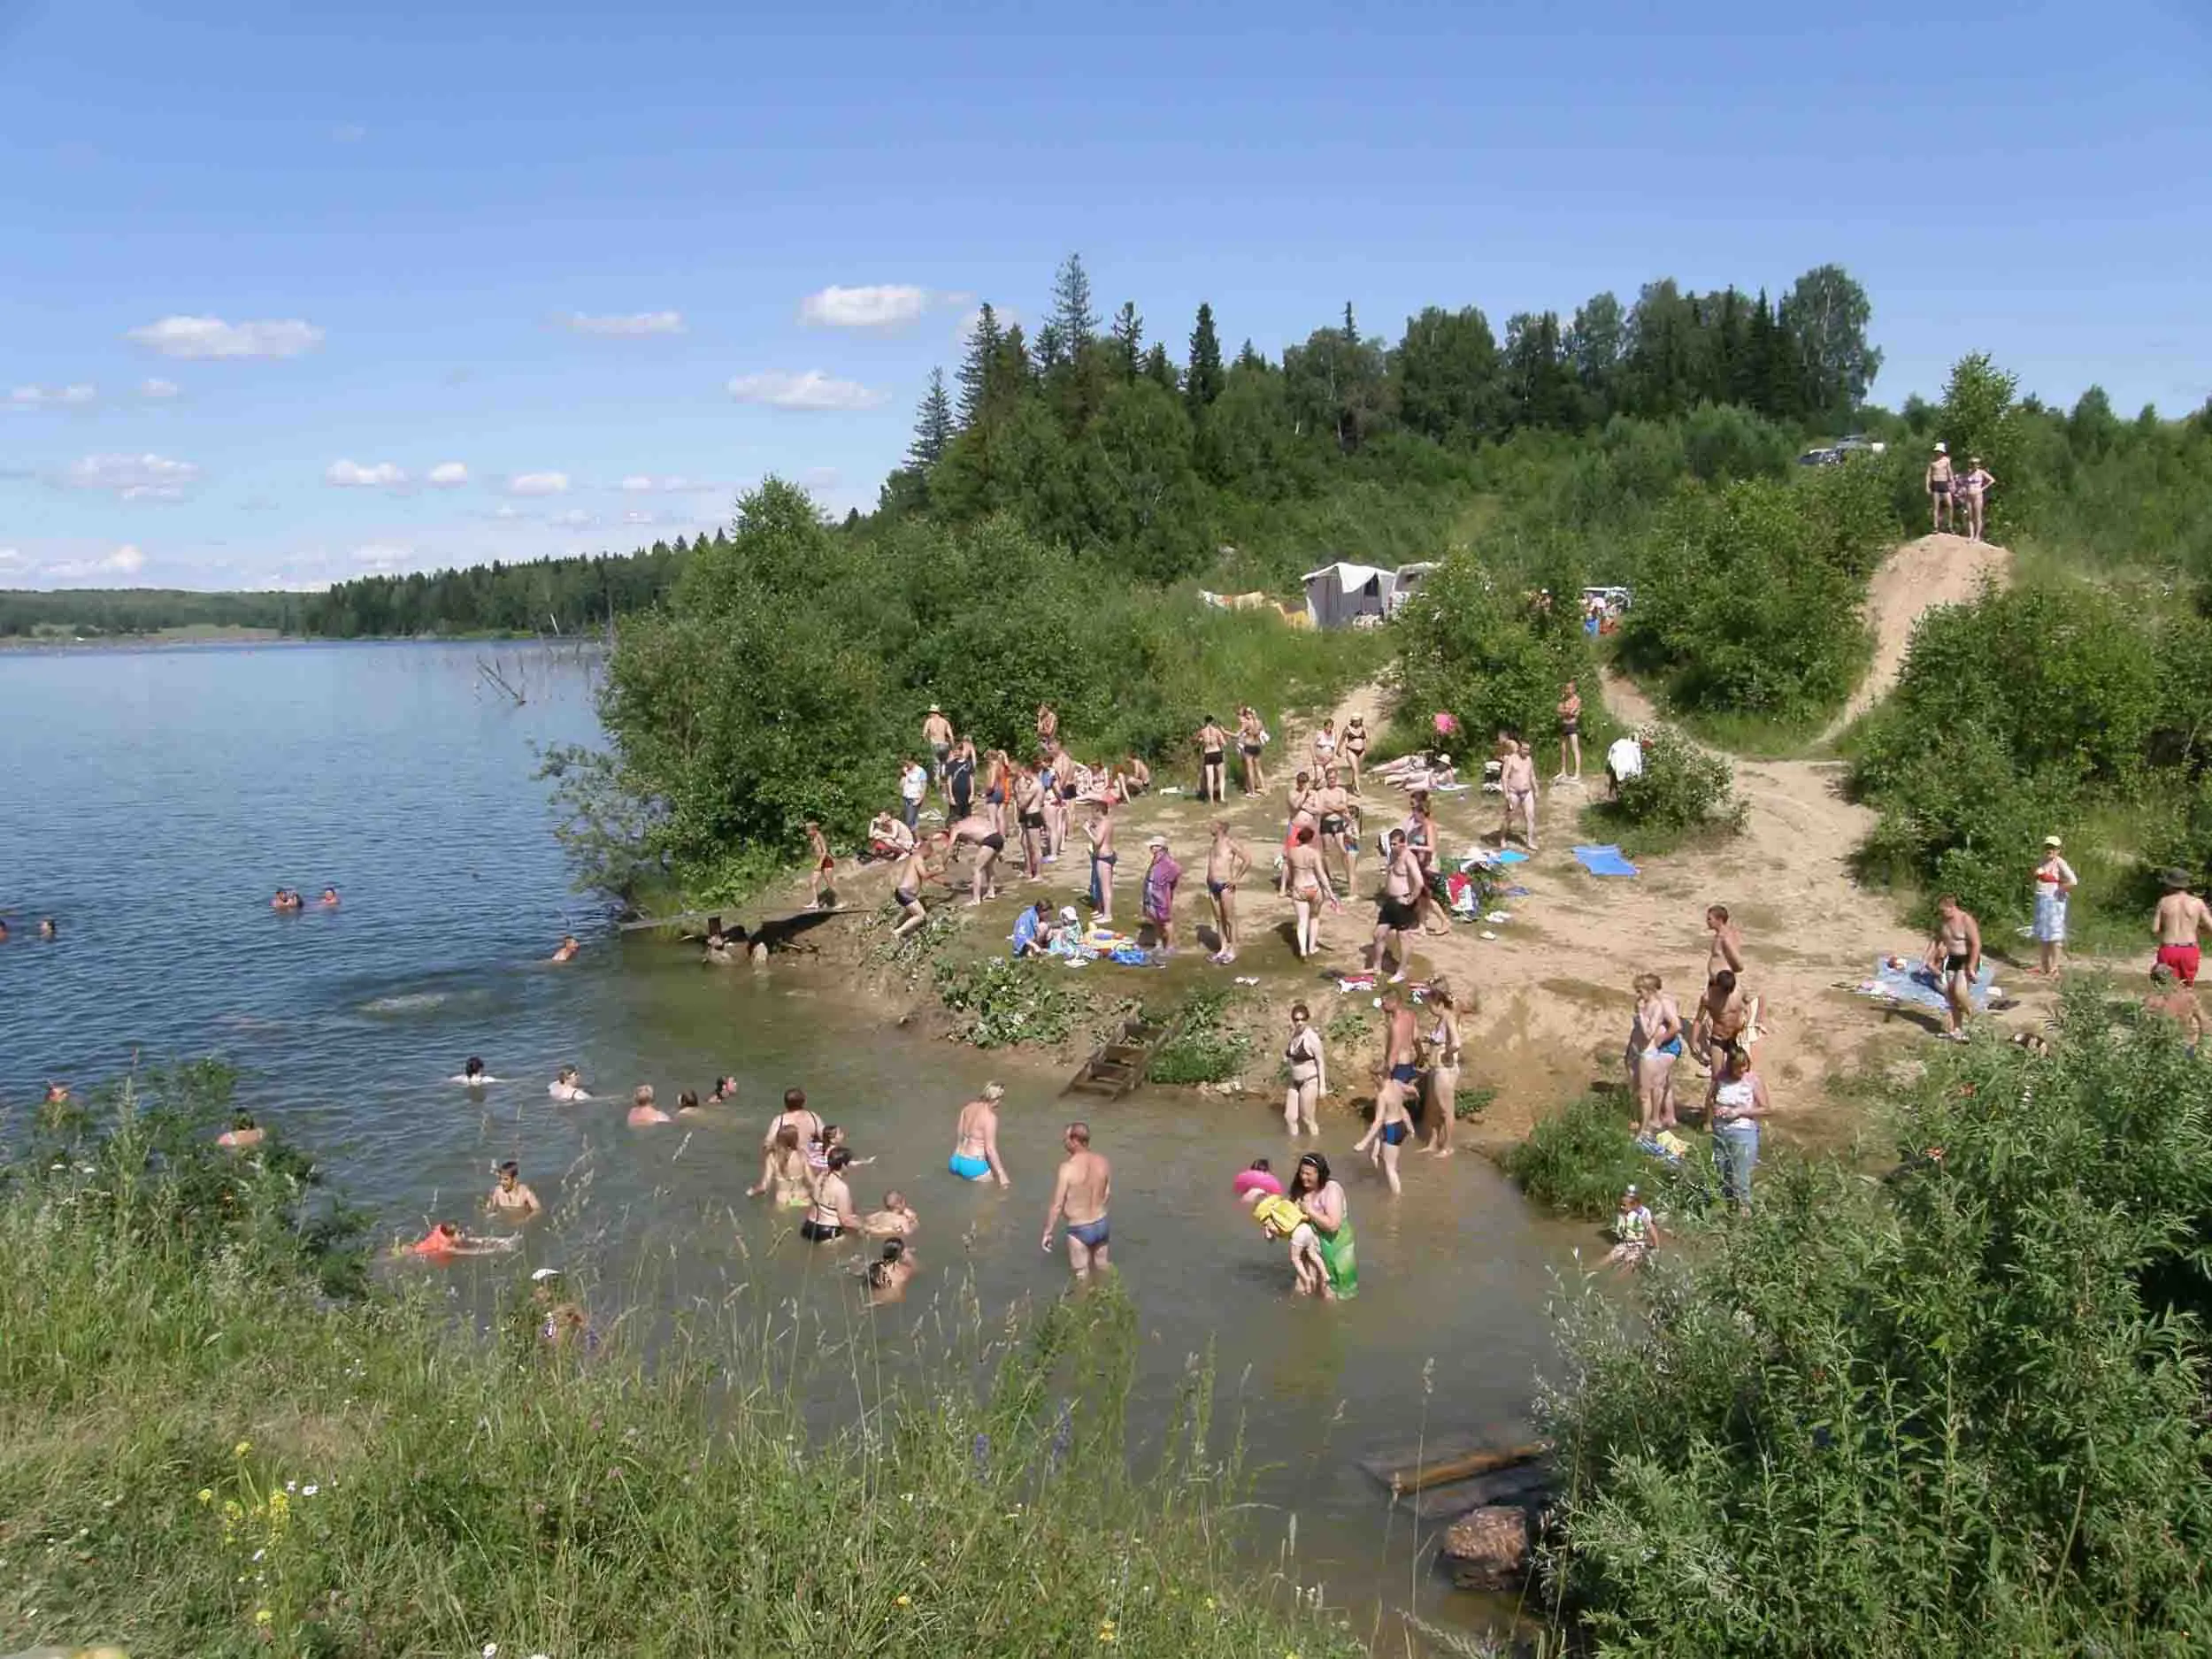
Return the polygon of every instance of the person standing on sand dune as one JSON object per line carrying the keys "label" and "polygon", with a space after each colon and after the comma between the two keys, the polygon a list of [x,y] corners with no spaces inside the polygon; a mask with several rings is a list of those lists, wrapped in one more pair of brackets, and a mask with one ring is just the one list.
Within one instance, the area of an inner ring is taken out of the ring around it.
{"label": "person standing on sand dune", "polygon": [[2056,979],[2060,971],[2060,960],[2066,934],[2066,918],[2070,894],[2078,885],[2078,877],[2062,856],[2062,839],[2053,834],[2045,838],[2043,854],[2033,878],[2034,906],[2032,932],[2039,949],[2039,965],[2029,972]]}
{"label": "person standing on sand dune", "polygon": [[1087,1122],[1070,1122],[1064,1133],[1064,1144],[1069,1155],[1060,1166],[1043,1230],[1041,1248],[1050,1253],[1058,1223],[1065,1216],[1069,1263],[1079,1284],[1087,1280],[1094,1271],[1109,1270],[1110,1227],[1108,1214],[1112,1175],[1108,1159],[1090,1149],[1090,1130]]}
{"label": "person standing on sand dune", "polygon": [[2212,912],[2189,888],[2189,877],[2177,868],[2161,872],[2161,881],[2166,891],[2154,910],[2152,930],[2158,944],[2155,961],[2170,965],[2184,986],[2194,987],[2200,962],[2200,935],[2212,926]]}
{"label": "person standing on sand dune", "polygon": [[1970,538],[1978,543],[1984,541],[1985,511],[1986,493],[1998,482],[1984,467],[1979,457],[1970,457],[1970,471],[1958,484],[1964,496],[1960,507],[1968,520]]}
{"label": "person standing on sand dune", "polygon": [[1932,511],[1932,533],[1940,533],[1950,527],[1953,522],[1953,465],[1945,442],[1935,443],[1932,457],[1925,471],[1924,480]]}
{"label": "person standing on sand dune", "polygon": [[1724,969],[1740,975],[1746,970],[1740,931],[1732,922],[1726,905],[1712,904],[1705,911],[1705,924],[1710,934],[1708,969],[1709,979]]}
{"label": "person standing on sand dune", "polygon": [[1225,756],[1227,741],[1225,733],[1212,716],[1208,714],[1194,740],[1201,756],[1199,800],[1221,804],[1225,798]]}

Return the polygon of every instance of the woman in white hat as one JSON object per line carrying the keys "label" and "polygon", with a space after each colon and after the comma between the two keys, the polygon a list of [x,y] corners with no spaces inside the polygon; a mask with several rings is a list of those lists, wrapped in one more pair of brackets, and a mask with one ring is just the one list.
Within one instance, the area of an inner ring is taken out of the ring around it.
{"label": "woman in white hat", "polygon": [[2037,972],[2045,977],[2056,978],[2065,934],[2068,896],[2078,884],[2078,877],[2062,856],[2062,840],[2055,834],[2045,837],[2041,860],[2035,872],[2033,935],[2039,946],[2040,964]]}

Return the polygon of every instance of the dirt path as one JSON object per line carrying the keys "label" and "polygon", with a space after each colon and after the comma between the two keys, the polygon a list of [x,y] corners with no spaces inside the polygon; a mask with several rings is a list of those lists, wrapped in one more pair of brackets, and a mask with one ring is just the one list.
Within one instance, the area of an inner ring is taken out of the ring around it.
{"label": "dirt path", "polygon": [[1902,545],[1888,554],[1870,582],[1864,617],[1877,641],[1870,672],[1822,739],[1829,741],[1887,694],[1901,673],[1913,626],[1923,613],[1932,607],[1970,601],[1987,580],[2001,584],[2009,579],[2012,557],[2008,549],[1947,534],[1935,534]]}

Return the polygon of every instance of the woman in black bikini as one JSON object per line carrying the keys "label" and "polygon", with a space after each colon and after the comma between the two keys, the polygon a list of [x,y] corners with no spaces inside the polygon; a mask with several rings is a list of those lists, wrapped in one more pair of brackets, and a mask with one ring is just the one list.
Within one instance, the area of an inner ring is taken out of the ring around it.
{"label": "woman in black bikini", "polygon": [[997,896],[994,872],[1004,847],[1004,836],[987,816],[976,815],[961,819],[953,826],[949,833],[952,844],[966,843],[976,849],[971,884],[970,907],[979,907],[987,898]]}
{"label": "woman in black bikini", "polygon": [[1237,719],[1237,735],[1243,776],[1243,794],[1248,796],[1262,793],[1266,787],[1262,758],[1264,728],[1256,710],[1248,704],[1239,709]]}
{"label": "woman in black bikini", "polygon": [[1349,717],[1340,741],[1340,751],[1349,759],[1353,792],[1357,795],[1361,791],[1363,758],[1369,746],[1369,739],[1363,715],[1356,714]]}
{"label": "woman in black bikini", "polygon": [[800,1228],[801,1236],[812,1242],[832,1241],[848,1233],[862,1233],[862,1223],[854,1208],[843,1171],[852,1163],[849,1152],[841,1146],[828,1152],[826,1167],[814,1181],[812,1203]]}

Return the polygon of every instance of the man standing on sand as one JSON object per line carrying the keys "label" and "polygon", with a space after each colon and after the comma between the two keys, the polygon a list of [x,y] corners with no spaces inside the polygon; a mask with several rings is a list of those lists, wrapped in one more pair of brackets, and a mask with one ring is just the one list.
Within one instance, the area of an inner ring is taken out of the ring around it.
{"label": "man standing on sand", "polygon": [[1199,795],[1201,801],[1219,804],[1225,801],[1225,753],[1227,741],[1225,733],[1210,713],[1196,735],[1195,741],[1201,754],[1202,766]]}
{"label": "man standing on sand", "polygon": [[1750,1005],[1733,971],[1724,968],[1710,975],[1707,989],[1694,1017],[1691,1042],[1694,1054],[1709,1071],[1718,1068],[1713,1052],[1717,1049],[1724,1056],[1737,1051],[1750,1021]]}
{"label": "man standing on sand", "polygon": [[1183,870],[1171,855],[1165,837],[1153,836],[1148,844],[1151,857],[1143,882],[1142,915],[1156,928],[1162,953],[1172,951],[1172,907]]}
{"label": "man standing on sand", "polygon": [[1947,999],[1947,1029],[1941,1034],[1955,1041],[1967,1041],[1964,1022],[1971,1009],[1970,995],[1981,965],[1982,941],[1977,919],[1962,907],[1955,895],[1944,895],[1938,900],[1938,918],[1926,958],[1926,965],[1939,975]]}
{"label": "man standing on sand", "polygon": [[2202,901],[2188,890],[2189,876],[2177,868],[2161,872],[2161,882],[2167,891],[2155,908],[2152,929],[2158,943],[2155,961],[2171,966],[2183,985],[2193,987],[2200,963],[2200,935],[2212,926],[2212,914]]}
{"label": "man standing on sand", "polygon": [[1945,443],[1939,441],[1935,445],[1932,457],[1925,471],[1924,481],[1932,509],[1932,532],[1940,533],[1952,525],[1953,465]]}
{"label": "man standing on sand", "polygon": [[1970,540],[1978,542],[1984,541],[1984,525],[1986,492],[1998,481],[1984,467],[1980,457],[1970,457],[1970,471],[1958,483],[1964,497],[1960,508],[1967,518]]}
{"label": "man standing on sand", "polygon": [[1064,1215],[1067,1224],[1067,1248],[1071,1268],[1079,1284],[1088,1279],[1094,1270],[1108,1270],[1110,1233],[1108,1217],[1111,1176],[1109,1160],[1090,1149],[1090,1128],[1086,1122],[1070,1122],[1063,1136],[1068,1156],[1059,1167],[1052,1201],[1045,1222],[1041,1248],[1049,1255],[1057,1226]]}
{"label": "man standing on sand", "polygon": [[1387,981],[1393,985],[1403,982],[1409,958],[1408,935],[1420,924],[1416,899],[1421,881],[1420,866],[1402,829],[1393,829],[1387,837],[1386,878],[1380,895],[1372,940],[1371,971],[1379,976],[1394,943],[1396,959]]}
{"label": "man standing on sand", "polygon": [[922,736],[933,757],[932,777],[941,787],[955,738],[953,726],[938,704],[933,703],[929,706],[922,728]]}
{"label": "man standing on sand", "polygon": [[1729,910],[1724,905],[1715,904],[1708,907],[1704,920],[1711,935],[1708,966],[1709,980],[1724,968],[1740,976],[1745,968],[1740,932],[1732,921]]}
{"label": "man standing on sand", "polygon": [[1014,806],[1018,818],[1023,849],[1025,874],[1032,883],[1041,880],[1041,841],[1046,826],[1044,788],[1036,772],[1027,766],[1017,764],[1014,769]]}
{"label": "man standing on sand", "polygon": [[1205,879],[1222,944],[1210,960],[1223,966],[1235,962],[1237,954],[1235,898],[1239,883],[1250,868],[1250,858],[1245,849],[1234,839],[1226,820],[1216,820],[1211,827],[1212,839],[1208,854]]}
{"label": "man standing on sand", "polygon": [[[1560,727],[1560,770],[1554,782],[1579,782],[1582,761],[1579,745],[1579,724],[1582,704],[1576,680],[1569,680],[1556,709]],[[1570,774],[1569,761],[1571,754],[1572,770]]]}
{"label": "man standing on sand", "polygon": [[1521,814],[1525,826],[1525,842],[1530,853],[1540,851],[1537,836],[1537,788],[1536,772],[1530,744],[1524,741],[1515,742],[1502,764],[1501,781],[1504,795],[1504,818],[1500,834],[1501,846],[1511,837],[1517,809]]}
{"label": "man standing on sand", "polygon": [[1095,804],[1083,833],[1088,844],[1091,875],[1089,895],[1095,923],[1110,926],[1112,921],[1113,886],[1118,862],[1113,817],[1113,798],[1111,792]]}
{"label": "man standing on sand", "polygon": [[973,807],[977,757],[972,739],[963,736],[956,741],[944,768],[944,795],[949,817],[956,818],[968,817]]}

